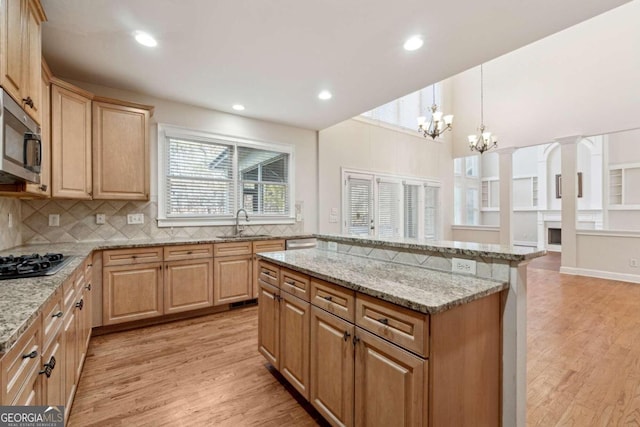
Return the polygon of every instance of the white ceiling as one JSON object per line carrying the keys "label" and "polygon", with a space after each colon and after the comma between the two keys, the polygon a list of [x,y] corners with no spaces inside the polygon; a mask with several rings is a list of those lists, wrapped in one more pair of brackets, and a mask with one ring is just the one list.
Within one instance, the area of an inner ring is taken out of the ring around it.
{"label": "white ceiling", "polygon": [[[322,129],[503,54],[627,2],[629,0],[439,0],[141,0],[42,0],[48,20],[43,27],[43,53],[55,75],[146,94],[199,106],[310,129]],[[145,48],[132,40],[134,30],[144,30],[154,35],[160,44],[155,48]],[[405,39],[414,34],[422,35],[426,44],[418,51],[408,52],[401,49]],[[330,101],[320,101],[316,95],[325,88],[335,95]],[[245,104],[247,110],[238,114],[230,108],[235,103]]]}

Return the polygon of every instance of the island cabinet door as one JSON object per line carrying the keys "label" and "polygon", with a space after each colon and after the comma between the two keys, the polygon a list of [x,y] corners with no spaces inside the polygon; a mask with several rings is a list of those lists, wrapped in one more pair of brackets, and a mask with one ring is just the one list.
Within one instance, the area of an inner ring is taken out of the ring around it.
{"label": "island cabinet door", "polygon": [[276,287],[266,283],[260,279],[259,284],[258,306],[259,312],[259,326],[258,343],[259,351],[273,367],[279,370],[280,354],[280,290]]}
{"label": "island cabinet door", "polygon": [[424,382],[424,373],[427,368],[426,361],[400,348],[357,327],[356,331],[355,396],[355,426],[423,426]]}
{"label": "island cabinet door", "polygon": [[354,422],[354,353],[353,338],[355,326],[317,307],[312,307],[311,311],[310,376],[310,403],[334,426],[353,426]]}
{"label": "island cabinet door", "polygon": [[280,309],[280,372],[298,391],[304,398],[309,399],[309,345],[310,323],[310,303],[302,300],[285,292],[281,292]]}

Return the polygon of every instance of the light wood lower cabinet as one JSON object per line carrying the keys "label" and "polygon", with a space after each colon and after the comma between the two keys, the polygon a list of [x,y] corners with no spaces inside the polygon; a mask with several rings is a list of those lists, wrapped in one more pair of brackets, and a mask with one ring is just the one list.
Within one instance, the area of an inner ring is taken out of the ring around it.
{"label": "light wood lower cabinet", "polygon": [[352,426],[354,421],[354,369],[355,365],[353,340],[355,325],[312,305],[311,310],[310,341],[310,395],[309,399],[312,405],[334,426]]}
{"label": "light wood lower cabinet", "polygon": [[403,349],[361,329],[356,327],[355,397],[355,426],[403,426],[410,427],[423,425],[423,411],[425,383],[424,378],[427,363],[425,359],[420,358]]}
{"label": "light wood lower cabinet", "polygon": [[218,305],[225,304],[252,299],[253,295],[253,288],[252,281],[253,275],[251,255],[241,255],[237,256],[227,256],[214,258],[214,305]]}
{"label": "light wood lower cabinet", "polygon": [[77,350],[78,345],[75,310],[71,310],[65,313],[64,322],[64,353],[65,355],[63,368],[64,370],[64,381],[65,385],[64,390],[65,414],[65,419],[68,419],[76,389],[76,372],[78,360],[76,360]]}
{"label": "light wood lower cabinet", "polygon": [[148,263],[150,264],[116,266],[103,268],[103,325],[110,325],[159,316],[163,314],[163,284],[162,263]]}
{"label": "light wood lower cabinet", "polygon": [[253,266],[252,264],[253,272],[253,291],[252,298],[258,298],[259,290],[259,284],[258,280],[260,276],[260,263],[255,255],[255,254],[259,253],[268,252],[281,251],[285,250],[285,240],[277,240],[254,241],[252,247],[254,256],[253,257]]}
{"label": "light wood lower cabinet", "polygon": [[260,280],[259,285],[259,295],[258,299],[259,303],[258,309],[259,313],[259,322],[258,347],[259,351],[267,360],[273,366],[278,370],[280,367],[280,308],[279,310],[280,291],[277,287]]}
{"label": "light wood lower cabinet", "polygon": [[209,307],[213,305],[213,259],[197,259],[193,260],[170,261],[165,263],[164,290],[164,314],[181,312]]}
{"label": "light wood lower cabinet", "polygon": [[45,364],[49,364],[50,374],[48,377],[43,373],[39,374],[42,380],[42,392],[43,404],[50,406],[56,406],[65,405],[65,377],[64,373],[65,349],[64,334],[61,329],[43,355],[41,371],[44,371],[46,367]]}
{"label": "light wood lower cabinet", "polygon": [[309,352],[310,304],[286,292],[281,292],[280,299],[280,372],[299,393],[307,399],[309,398]]}
{"label": "light wood lower cabinet", "polygon": [[40,394],[38,388],[38,371],[40,367],[41,349],[41,325],[38,321],[28,328],[10,350],[1,359],[1,382],[2,387],[0,401],[2,405],[40,405]]}

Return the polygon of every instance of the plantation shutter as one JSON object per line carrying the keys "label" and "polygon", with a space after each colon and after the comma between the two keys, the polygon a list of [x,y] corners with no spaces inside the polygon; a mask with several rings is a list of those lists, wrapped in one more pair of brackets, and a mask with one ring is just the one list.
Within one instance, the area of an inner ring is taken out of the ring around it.
{"label": "plantation shutter", "polygon": [[424,219],[425,239],[440,239],[439,230],[439,198],[440,188],[433,186],[425,186],[424,189],[425,193],[424,202]]}
{"label": "plantation shutter", "polygon": [[186,216],[197,217],[211,215],[233,215],[235,186],[233,179],[233,146],[228,144],[213,142],[207,142],[175,138],[169,138],[166,147],[166,217]]}
{"label": "plantation shutter", "polygon": [[369,235],[373,216],[373,208],[372,204],[373,198],[373,179],[364,177],[357,177],[349,175],[346,179],[346,218],[345,222],[347,234],[364,236]]}
{"label": "plantation shutter", "polygon": [[404,237],[413,238],[419,238],[419,191],[421,187],[420,185],[404,184]]}
{"label": "plantation shutter", "polygon": [[378,221],[377,233],[378,237],[399,237],[401,234],[401,220],[400,216],[401,196],[401,184],[397,182],[386,181],[378,179],[378,192],[377,205],[378,211],[377,215]]}
{"label": "plantation shutter", "polygon": [[240,204],[249,214],[263,216],[285,216],[289,211],[290,204],[289,195],[289,154],[240,146],[238,146],[238,166],[240,183],[239,190]]}

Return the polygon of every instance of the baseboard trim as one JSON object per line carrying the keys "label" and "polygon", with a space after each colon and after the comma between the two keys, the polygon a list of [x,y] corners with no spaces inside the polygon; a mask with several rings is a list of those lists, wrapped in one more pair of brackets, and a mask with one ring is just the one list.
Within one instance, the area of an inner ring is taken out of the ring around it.
{"label": "baseboard trim", "polygon": [[640,284],[640,275],[613,272],[580,268],[570,267],[560,267],[560,273],[572,275],[578,275],[612,280],[629,282],[634,283]]}

